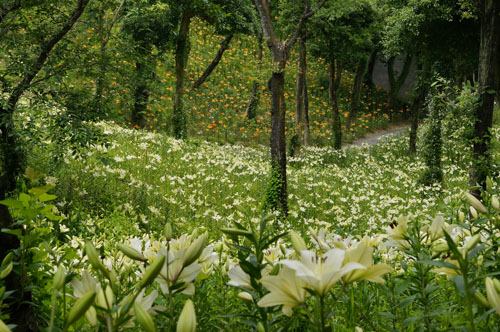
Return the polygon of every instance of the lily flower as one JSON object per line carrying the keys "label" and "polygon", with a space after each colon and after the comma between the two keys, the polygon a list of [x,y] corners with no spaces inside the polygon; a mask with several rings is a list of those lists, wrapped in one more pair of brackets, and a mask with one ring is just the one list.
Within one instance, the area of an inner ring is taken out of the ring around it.
{"label": "lily flower", "polygon": [[353,262],[362,264],[367,269],[356,269],[344,275],[344,279],[347,283],[362,280],[367,280],[378,283],[383,283],[384,279],[380,276],[387,273],[393,272],[392,268],[386,264],[380,263],[373,266],[373,247],[366,245],[361,241],[356,248],[347,250],[344,260],[344,265]]}
{"label": "lily flower", "polygon": [[301,251],[301,257],[300,261],[294,260],[285,260],[281,261],[282,264],[294,270],[299,278],[306,282],[307,288],[312,290],[322,297],[326,295],[330,289],[334,286],[336,282],[346,274],[356,269],[366,270],[366,267],[359,263],[355,262],[350,262],[343,265],[345,255],[345,251],[340,249],[335,248],[328,251],[322,257],[318,257],[315,252],[308,250]]}
{"label": "lily flower", "polygon": [[275,276],[270,275],[262,278],[260,281],[270,292],[263,297],[257,304],[261,307],[265,307],[283,305],[282,311],[285,315],[290,316],[292,315],[292,308],[302,303],[307,299],[308,294],[305,288],[308,285],[302,279],[297,277],[296,272],[284,265],[280,272]]}

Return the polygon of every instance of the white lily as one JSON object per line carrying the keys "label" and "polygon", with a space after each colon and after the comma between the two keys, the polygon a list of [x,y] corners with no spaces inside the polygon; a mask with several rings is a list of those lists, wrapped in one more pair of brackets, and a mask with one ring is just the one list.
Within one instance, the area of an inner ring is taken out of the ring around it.
{"label": "white lily", "polygon": [[263,297],[258,303],[259,306],[264,307],[283,305],[283,313],[288,316],[291,316],[292,312],[292,308],[304,302],[308,295],[307,291],[304,288],[308,286],[302,279],[297,277],[295,271],[284,265],[280,272],[275,276],[267,276],[261,279],[260,281],[270,292]]}
{"label": "white lily", "polygon": [[354,270],[359,269],[366,270],[366,267],[361,264],[353,262],[350,262],[342,266],[344,261],[345,251],[340,249],[335,248],[330,250],[321,257],[318,257],[315,252],[308,250],[301,251],[301,257],[300,261],[296,260],[287,260],[281,261],[282,264],[296,271],[296,275],[307,283],[306,287],[315,291],[321,297],[326,295],[330,289],[334,286],[336,282],[346,274]]}

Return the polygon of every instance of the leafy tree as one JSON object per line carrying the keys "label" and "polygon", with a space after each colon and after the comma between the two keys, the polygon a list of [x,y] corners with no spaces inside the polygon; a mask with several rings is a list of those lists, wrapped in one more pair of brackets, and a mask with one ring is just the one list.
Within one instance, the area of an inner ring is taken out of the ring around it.
{"label": "leafy tree", "polygon": [[[178,30],[175,51],[175,72],[176,82],[174,100],[173,123],[173,133],[176,138],[187,138],[187,118],[183,103],[183,99],[185,91],[185,70],[187,66],[190,48],[189,43],[189,30],[193,18],[198,17],[207,22],[214,25],[216,33],[227,36],[249,30],[249,23],[251,25],[253,14],[248,1],[242,0],[233,0],[229,1],[219,0],[186,0],[179,4],[178,1],[170,0],[168,2],[171,6],[177,20]],[[215,62],[219,63],[216,57]],[[215,68],[216,64],[211,65]],[[222,51],[219,57],[222,57]],[[209,72],[206,75],[208,78]]]}
{"label": "leafy tree", "polygon": [[[358,104],[353,106],[356,114],[359,103],[362,79],[366,66],[366,60],[372,48],[376,30],[376,13],[369,1],[339,1],[330,3],[323,7],[313,19],[311,25],[311,30],[317,38],[311,40],[311,48],[312,54],[325,59],[329,68],[329,97],[332,110],[332,127],[334,135],[334,147],[339,150],[342,145],[342,132],[341,119],[338,104],[338,92],[345,67],[357,67],[356,83],[353,92]],[[357,116],[351,112],[350,121]]]}
{"label": "leafy tree", "polygon": [[[412,121],[409,150],[412,152],[416,150],[416,141],[419,115],[424,109],[424,100],[431,83],[432,71],[458,84],[466,78],[471,76],[477,66],[477,23],[464,5],[464,1],[447,0],[443,1],[426,0],[422,1],[401,0],[386,0],[382,2],[386,19],[384,33],[382,40],[383,52],[389,59],[399,54],[412,55],[417,68],[418,82],[415,87],[414,99],[410,108]],[[402,80],[395,77],[391,79],[394,87],[398,88]],[[392,88],[391,99],[396,101],[396,91]]]}
{"label": "leafy tree", "polygon": [[[271,8],[276,9],[276,2],[269,3],[264,0],[253,0],[257,8],[260,18],[264,37],[271,52],[273,64],[272,75],[269,83],[269,87],[271,91],[271,166],[273,170],[271,174],[279,174],[279,186],[272,186],[273,190],[277,192],[277,195],[267,195],[276,198],[269,206],[280,211],[286,216],[288,214],[287,193],[286,166],[285,115],[286,108],[285,103],[284,91],[285,79],[285,70],[287,63],[288,57],[292,48],[298,39],[305,23],[310,17],[314,15],[315,10],[309,11],[307,5],[296,25],[296,29],[289,39],[284,40],[280,38],[273,25],[273,21],[271,13]],[[327,0],[323,0],[319,3],[317,8],[321,8]],[[273,179],[269,183],[276,183]]]}
{"label": "leafy tree", "polygon": [[[0,151],[0,200],[5,199],[7,195],[15,189],[17,177],[24,171],[23,155],[14,119],[16,109],[23,94],[33,88],[35,78],[43,70],[42,76],[46,77],[57,68],[52,66],[53,62],[48,66],[45,66],[53,50],[73,27],[84,11],[90,0],[78,0],[76,5],[71,1],[61,3],[61,1],[38,1],[29,4],[18,2],[2,5],[2,33],[0,37],[0,54],[5,65],[0,72],[1,82],[0,105],[0,128],[1,132]],[[12,277],[10,281],[11,288],[18,290],[17,302],[10,305],[16,312],[15,323],[21,326],[17,329],[21,331],[33,328],[33,314],[29,300],[30,292],[22,292],[19,279]],[[4,258],[8,250],[17,248],[18,242],[14,237],[2,232],[0,236],[0,256]],[[7,207],[0,204],[0,228],[9,228],[13,222]]]}
{"label": "leafy tree", "polygon": [[[500,69],[498,53],[500,49],[500,2],[493,0],[477,0],[473,2],[477,7],[479,13],[480,27],[480,40],[479,63],[478,74],[479,78],[480,100],[480,105],[476,110],[476,117],[474,129],[473,152],[473,165],[470,174],[470,186],[479,185],[486,189],[486,180],[487,176],[490,171],[491,159],[491,140],[490,131],[493,121],[494,98],[500,89],[500,82],[499,75]],[[477,189],[474,193],[478,194]]]}
{"label": "leafy tree", "polygon": [[122,27],[122,31],[130,37],[130,45],[132,45],[133,51],[132,57],[134,62],[135,72],[133,85],[134,87],[134,104],[131,118],[131,122],[137,126],[142,126],[144,121],[144,116],[147,112],[147,106],[152,82],[155,78],[156,60],[166,51],[171,48],[174,37],[173,31],[175,18],[169,6],[161,1],[149,0],[144,0],[131,3],[125,8],[126,14]]}

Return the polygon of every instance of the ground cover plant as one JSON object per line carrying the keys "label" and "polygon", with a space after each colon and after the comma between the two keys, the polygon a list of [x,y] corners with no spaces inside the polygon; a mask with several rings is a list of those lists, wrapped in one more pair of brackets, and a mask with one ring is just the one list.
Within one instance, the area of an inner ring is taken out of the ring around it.
{"label": "ground cover plant", "polygon": [[[500,6],[496,1],[304,0],[189,0],[29,1],[7,0],[0,4],[0,331],[388,331],[498,331],[500,324],[499,230],[500,218],[500,160],[499,83]],[[373,131],[381,140],[362,145],[348,145]],[[387,90],[377,86],[381,68],[386,71]],[[408,76],[414,81],[407,96],[399,93]],[[384,129],[400,128],[394,136]]]}

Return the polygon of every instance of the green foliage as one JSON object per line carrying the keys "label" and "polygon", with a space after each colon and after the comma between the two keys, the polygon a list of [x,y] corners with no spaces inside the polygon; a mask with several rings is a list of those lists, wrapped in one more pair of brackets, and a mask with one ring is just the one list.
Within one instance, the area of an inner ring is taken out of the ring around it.
{"label": "green foliage", "polygon": [[267,184],[263,206],[263,212],[274,211],[280,211],[281,207],[281,203],[280,199],[281,195],[282,181],[280,169],[279,165],[276,163],[271,165],[271,172]]}
{"label": "green foliage", "polygon": [[442,137],[442,115],[444,112],[446,105],[446,93],[438,90],[442,86],[440,82],[439,84],[434,86],[434,95],[429,103],[430,115],[429,122],[429,126],[425,134],[424,139],[422,153],[426,168],[420,176],[419,182],[426,186],[429,186],[436,183],[441,183],[443,179],[442,162],[442,148],[443,144]]}

